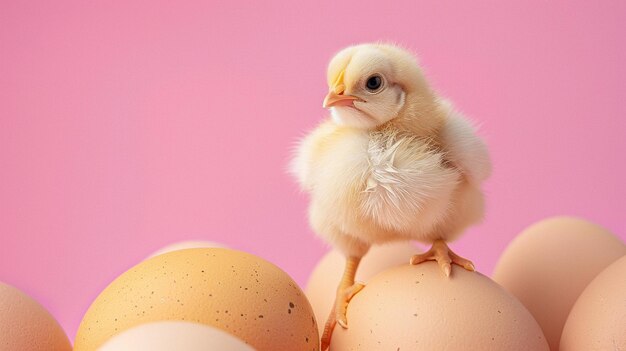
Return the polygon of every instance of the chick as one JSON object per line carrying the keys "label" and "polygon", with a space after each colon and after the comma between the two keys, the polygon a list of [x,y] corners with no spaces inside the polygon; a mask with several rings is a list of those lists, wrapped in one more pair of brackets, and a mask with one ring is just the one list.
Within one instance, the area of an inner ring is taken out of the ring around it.
{"label": "chick", "polygon": [[337,289],[335,305],[329,316],[322,339],[322,350],[327,348],[336,323],[347,329],[346,311],[349,300],[364,287],[353,280],[360,261],[372,245],[393,241],[414,240],[433,245],[428,252],[410,257],[411,265],[436,259],[446,276],[450,275],[452,262],[473,271],[473,263],[449,250],[446,242],[455,239],[464,229],[482,218],[484,209],[481,183],[490,175],[491,165],[487,149],[470,122],[452,108],[451,103],[437,95],[427,83],[415,58],[402,48],[387,44],[363,44],[342,49],[330,62],[327,77],[329,91],[322,106],[330,109],[330,116],[300,142],[290,167],[302,188],[310,194],[309,220],[314,231],[346,256],[345,271]]}

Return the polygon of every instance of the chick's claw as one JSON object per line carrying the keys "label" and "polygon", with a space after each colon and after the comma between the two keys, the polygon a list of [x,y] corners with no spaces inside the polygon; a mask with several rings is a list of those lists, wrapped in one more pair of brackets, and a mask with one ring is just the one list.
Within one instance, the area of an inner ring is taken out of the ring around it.
{"label": "chick's claw", "polygon": [[464,268],[469,271],[475,271],[475,267],[473,263],[469,260],[460,256],[454,252],[450,250],[449,252],[449,256],[451,257],[453,263],[463,267]]}
{"label": "chick's claw", "polygon": [[346,289],[342,289],[338,292],[335,304],[335,316],[337,323],[345,329],[348,327],[346,318],[347,308],[348,304],[353,297],[364,288],[365,285],[361,283],[356,283]]}
{"label": "chick's claw", "polygon": [[437,262],[446,276],[450,276],[451,272],[451,264],[456,264],[464,268],[469,271],[474,271],[475,268],[472,262],[462,257],[450,250],[446,243],[442,240],[436,240],[427,252],[413,256],[410,260],[410,264],[415,265],[419,264],[423,262],[433,260]]}
{"label": "chick's claw", "polygon": [[330,341],[336,324],[339,324],[342,328],[347,329],[348,325],[346,316],[348,304],[353,297],[365,287],[365,285],[361,283],[356,283],[345,288],[340,288],[338,289],[334,306],[326,323],[321,340],[321,351],[327,350],[330,345]]}

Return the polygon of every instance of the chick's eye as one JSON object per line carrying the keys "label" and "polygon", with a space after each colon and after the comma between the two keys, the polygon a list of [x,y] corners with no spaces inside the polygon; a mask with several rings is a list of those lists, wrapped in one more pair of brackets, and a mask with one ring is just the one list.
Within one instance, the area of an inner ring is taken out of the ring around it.
{"label": "chick's eye", "polygon": [[366,87],[369,91],[374,92],[380,89],[382,85],[383,82],[381,76],[377,75],[372,75],[374,76],[369,77],[366,82]]}

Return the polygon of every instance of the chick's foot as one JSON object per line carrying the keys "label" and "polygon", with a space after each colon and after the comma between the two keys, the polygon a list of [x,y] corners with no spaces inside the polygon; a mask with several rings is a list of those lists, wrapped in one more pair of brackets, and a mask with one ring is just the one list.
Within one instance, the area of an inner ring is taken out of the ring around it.
{"label": "chick's foot", "polygon": [[451,270],[451,264],[456,264],[470,271],[474,271],[475,268],[472,262],[462,257],[450,250],[445,241],[441,240],[436,240],[428,251],[424,253],[415,255],[410,260],[410,264],[416,265],[426,261],[437,261],[446,276],[450,276]]}
{"label": "chick's foot", "polygon": [[338,289],[334,306],[325,325],[324,331],[321,340],[321,350],[323,351],[328,349],[335,326],[338,324],[345,329],[348,327],[346,315],[349,302],[354,296],[364,288],[364,284],[360,283],[356,283],[347,287],[341,287]]}

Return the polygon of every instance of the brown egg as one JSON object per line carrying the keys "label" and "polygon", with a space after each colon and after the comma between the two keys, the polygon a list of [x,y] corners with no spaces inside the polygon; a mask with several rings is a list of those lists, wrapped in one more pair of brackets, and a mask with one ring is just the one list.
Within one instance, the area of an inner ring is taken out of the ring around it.
{"label": "brown egg", "polygon": [[453,266],[451,277],[446,277],[436,262],[427,262],[414,266],[408,265],[392,268],[375,276],[363,290],[354,297],[347,310],[348,330],[336,326],[331,343],[330,351],[385,350],[422,350],[549,351],[547,343],[538,324],[522,304],[493,281],[477,272],[470,272],[458,266]]}
{"label": "brown egg", "polygon": [[154,257],[140,263],[117,278],[96,298],[81,322],[75,341],[75,351],[93,351],[113,336],[137,325],[158,321],[185,321],[209,325],[223,330],[244,341],[258,350],[318,350],[319,346],[317,325],[310,305],[304,294],[293,280],[275,265],[253,255],[238,251],[218,248],[205,248],[174,251]]}
{"label": "brown egg", "polygon": [[[335,293],[343,272],[345,264],[345,258],[339,251],[333,250],[326,254],[317,265],[309,278],[305,291],[316,317],[320,334],[323,332],[324,325],[335,299]],[[362,260],[357,272],[356,280],[365,283],[376,274],[388,268],[397,266],[407,264],[412,255],[419,253],[421,251],[414,245],[408,242],[402,242],[378,246],[374,246]]]}
{"label": "brown egg", "polygon": [[493,275],[493,279],[507,289],[525,305],[541,326],[552,350],[557,350],[564,324],[571,308],[582,291],[597,274],[620,257],[626,254],[626,246],[617,238],[602,227],[581,219],[566,217],[556,217],[539,222],[524,230],[509,246],[500,258]]}
{"label": "brown egg", "polygon": [[0,283],[0,350],[5,351],[25,350],[30,351],[71,351],[72,347],[63,329],[47,310],[37,302],[19,290],[7,284]]}
{"label": "brown egg", "polygon": [[571,311],[566,322],[561,339],[560,350],[565,351],[612,350],[626,350],[626,255],[605,269],[589,284],[581,294]]}

